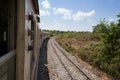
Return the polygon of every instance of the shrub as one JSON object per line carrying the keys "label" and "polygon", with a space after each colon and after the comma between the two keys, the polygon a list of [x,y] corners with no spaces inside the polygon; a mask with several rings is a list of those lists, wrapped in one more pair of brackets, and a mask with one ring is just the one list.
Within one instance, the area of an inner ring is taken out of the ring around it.
{"label": "shrub", "polygon": [[[100,22],[100,23],[95,26],[94,27],[93,33],[94,33],[98,34],[101,38],[101,44],[102,42],[100,54],[98,58],[99,68],[103,70],[109,74],[115,77],[120,78],[120,67],[118,67],[120,64],[120,20],[119,18],[118,23],[113,23],[115,22],[108,23],[104,20]],[[120,15],[119,16],[120,18]]]}

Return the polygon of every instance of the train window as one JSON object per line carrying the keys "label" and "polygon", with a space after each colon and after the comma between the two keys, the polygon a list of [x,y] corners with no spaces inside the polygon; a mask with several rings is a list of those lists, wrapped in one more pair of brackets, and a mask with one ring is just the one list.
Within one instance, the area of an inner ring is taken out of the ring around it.
{"label": "train window", "polygon": [[15,8],[13,4],[15,3],[14,0],[10,1],[11,0],[0,0],[0,57],[12,50],[14,49],[15,43],[14,45],[15,39],[15,33],[14,35],[15,30],[14,25],[15,27],[15,20],[16,22],[15,17],[16,19],[15,14]]}
{"label": "train window", "polygon": [[8,33],[8,4],[7,0],[6,1],[4,0],[0,0],[0,56],[1,56],[6,53],[8,52],[7,45],[9,44],[7,43],[8,37],[7,39]]}

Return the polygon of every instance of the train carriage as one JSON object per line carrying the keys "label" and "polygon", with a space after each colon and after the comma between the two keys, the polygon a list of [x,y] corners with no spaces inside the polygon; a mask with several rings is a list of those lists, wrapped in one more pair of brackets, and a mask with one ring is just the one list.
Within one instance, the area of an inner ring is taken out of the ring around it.
{"label": "train carriage", "polygon": [[40,22],[39,13],[39,9],[38,0],[0,0],[0,80],[36,80],[37,78],[37,71],[39,54],[39,50],[44,38],[39,36],[43,34],[42,33],[41,30],[37,27],[39,27],[38,23]]}

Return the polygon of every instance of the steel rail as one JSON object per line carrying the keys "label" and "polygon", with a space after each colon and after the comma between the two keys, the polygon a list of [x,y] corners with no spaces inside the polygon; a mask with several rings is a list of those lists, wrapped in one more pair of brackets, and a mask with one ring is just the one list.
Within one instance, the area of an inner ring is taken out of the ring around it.
{"label": "steel rail", "polygon": [[51,40],[52,46],[52,47],[56,55],[63,66],[64,68],[68,73],[68,74],[72,80],[74,80],[74,79],[70,73],[70,72],[65,66],[61,59],[57,53],[57,52],[54,46],[53,45],[52,41]]}
{"label": "steel rail", "polygon": [[64,55],[64,51],[59,48],[57,44],[58,43],[55,43],[56,41],[54,39],[53,43],[54,42],[57,48],[58,48],[65,57],[76,67],[79,71],[83,73],[84,77],[85,75],[88,80],[91,80],[91,77],[90,79],[88,75],[86,75],[87,74],[83,72],[70,58],[69,59],[65,53]]}

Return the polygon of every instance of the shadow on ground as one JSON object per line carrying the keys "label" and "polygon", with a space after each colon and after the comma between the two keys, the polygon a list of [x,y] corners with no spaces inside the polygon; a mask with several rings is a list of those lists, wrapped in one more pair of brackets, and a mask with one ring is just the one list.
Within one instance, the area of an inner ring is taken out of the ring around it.
{"label": "shadow on ground", "polygon": [[49,39],[48,39],[44,40],[44,41],[41,48],[40,49],[39,62],[38,71],[38,75],[37,80],[51,80],[49,78],[48,69],[46,65],[47,65],[47,44]]}

